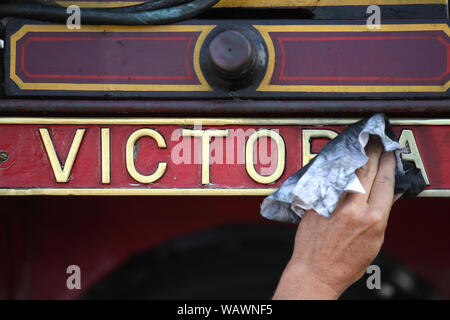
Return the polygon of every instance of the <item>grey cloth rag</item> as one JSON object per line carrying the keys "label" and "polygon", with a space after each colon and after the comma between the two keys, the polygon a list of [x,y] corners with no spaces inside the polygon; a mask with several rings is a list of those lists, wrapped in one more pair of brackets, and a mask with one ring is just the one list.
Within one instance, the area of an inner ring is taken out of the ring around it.
{"label": "grey cloth rag", "polygon": [[370,135],[379,136],[385,151],[394,151],[397,163],[396,172],[396,177],[405,175],[400,155],[405,149],[399,143],[386,117],[382,114],[376,114],[371,117],[353,124],[335,138],[326,144],[318,155],[307,165],[286,180],[276,192],[265,198],[261,206],[261,215],[269,219],[284,222],[298,223],[306,210],[312,209],[322,216],[329,218],[336,207],[339,197],[344,191],[360,193],[366,193],[358,178],[355,171],[366,164],[368,160],[365,150]]}

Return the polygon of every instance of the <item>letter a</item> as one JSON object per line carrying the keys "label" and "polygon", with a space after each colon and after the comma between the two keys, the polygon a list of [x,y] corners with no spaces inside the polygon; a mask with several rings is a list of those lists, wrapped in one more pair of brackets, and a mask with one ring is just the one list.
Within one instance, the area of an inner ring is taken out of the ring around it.
{"label": "letter a", "polygon": [[375,5],[371,5],[367,8],[366,13],[372,15],[368,17],[368,18],[366,22],[367,27],[370,29],[381,29],[380,22],[381,24],[381,11],[379,6]]}
{"label": "letter a", "polygon": [[381,289],[381,271],[379,266],[375,265],[370,265],[367,269],[366,273],[371,274],[368,278],[366,282],[367,288],[370,290],[377,289]]}
{"label": "letter a", "polygon": [[77,289],[81,289],[81,270],[79,266],[77,265],[71,265],[67,267],[66,273],[71,275],[67,278],[66,285],[69,290]]}
{"label": "letter a", "polygon": [[66,24],[67,28],[71,30],[76,29],[81,29],[81,11],[79,7],[75,5],[72,5],[67,8],[66,13],[71,15],[67,18]]}

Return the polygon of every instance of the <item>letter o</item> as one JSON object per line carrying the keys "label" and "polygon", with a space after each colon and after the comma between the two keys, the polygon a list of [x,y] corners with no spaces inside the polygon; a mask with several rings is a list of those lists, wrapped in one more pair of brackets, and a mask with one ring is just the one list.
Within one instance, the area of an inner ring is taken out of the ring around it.
{"label": "letter o", "polygon": [[[249,176],[255,181],[262,184],[269,184],[274,182],[281,177],[283,173],[285,165],[285,144],[283,138],[276,132],[272,130],[265,129],[261,129],[251,135],[248,140],[246,146],[246,170]],[[277,147],[277,166],[275,170],[271,175],[267,176],[262,176],[255,170],[254,165],[253,157],[254,145],[258,139],[264,137],[268,137],[272,139],[276,143]]]}
{"label": "letter o", "polygon": [[166,144],[161,134],[156,131],[152,129],[139,129],[131,134],[127,141],[126,148],[126,164],[128,172],[132,178],[141,183],[151,183],[161,178],[165,171],[167,167],[167,162],[162,162],[158,163],[157,170],[153,174],[149,175],[143,175],[139,173],[136,169],[134,161],[134,147],[137,141],[142,137],[147,136],[152,138],[156,141],[159,148],[166,148]]}

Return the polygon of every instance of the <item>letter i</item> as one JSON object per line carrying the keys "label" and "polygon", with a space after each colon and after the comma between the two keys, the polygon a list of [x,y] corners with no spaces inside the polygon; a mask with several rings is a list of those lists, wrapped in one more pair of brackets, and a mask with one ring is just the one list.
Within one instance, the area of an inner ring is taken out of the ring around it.
{"label": "letter i", "polygon": [[110,128],[101,128],[101,159],[102,183],[105,184],[109,184],[110,182]]}

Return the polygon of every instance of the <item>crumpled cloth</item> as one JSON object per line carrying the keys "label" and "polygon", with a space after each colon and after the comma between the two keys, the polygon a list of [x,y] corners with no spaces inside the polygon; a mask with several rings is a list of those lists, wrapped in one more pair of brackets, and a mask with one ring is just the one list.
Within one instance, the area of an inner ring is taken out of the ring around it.
{"label": "crumpled cloth", "polygon": [[[312,209],[322,216],[329,218],[336,207],[339,198],[343,191],[361,193],[366,193],[356,174],[356,170],[365,165],[368,159],[364,149],[368,142],[370,134],[379,136],[385,151],[394,151],[396,158],[396,173],[395,194],[403,192],[402,198],[413,197],[422,191],[426,185],[420,170],[408,163],[401,161],[400,154],[407,150],[399,144],[388,120],[383,114],[377,114],[351,125],[343,132],[326,144],[318,155],[307,165],[286,180],[276,192],[265,198],[261,206],[261,215],[269,219],[283,222],[298,223],[306,210]],[[407,171],[403,166],[407,165]]]}

